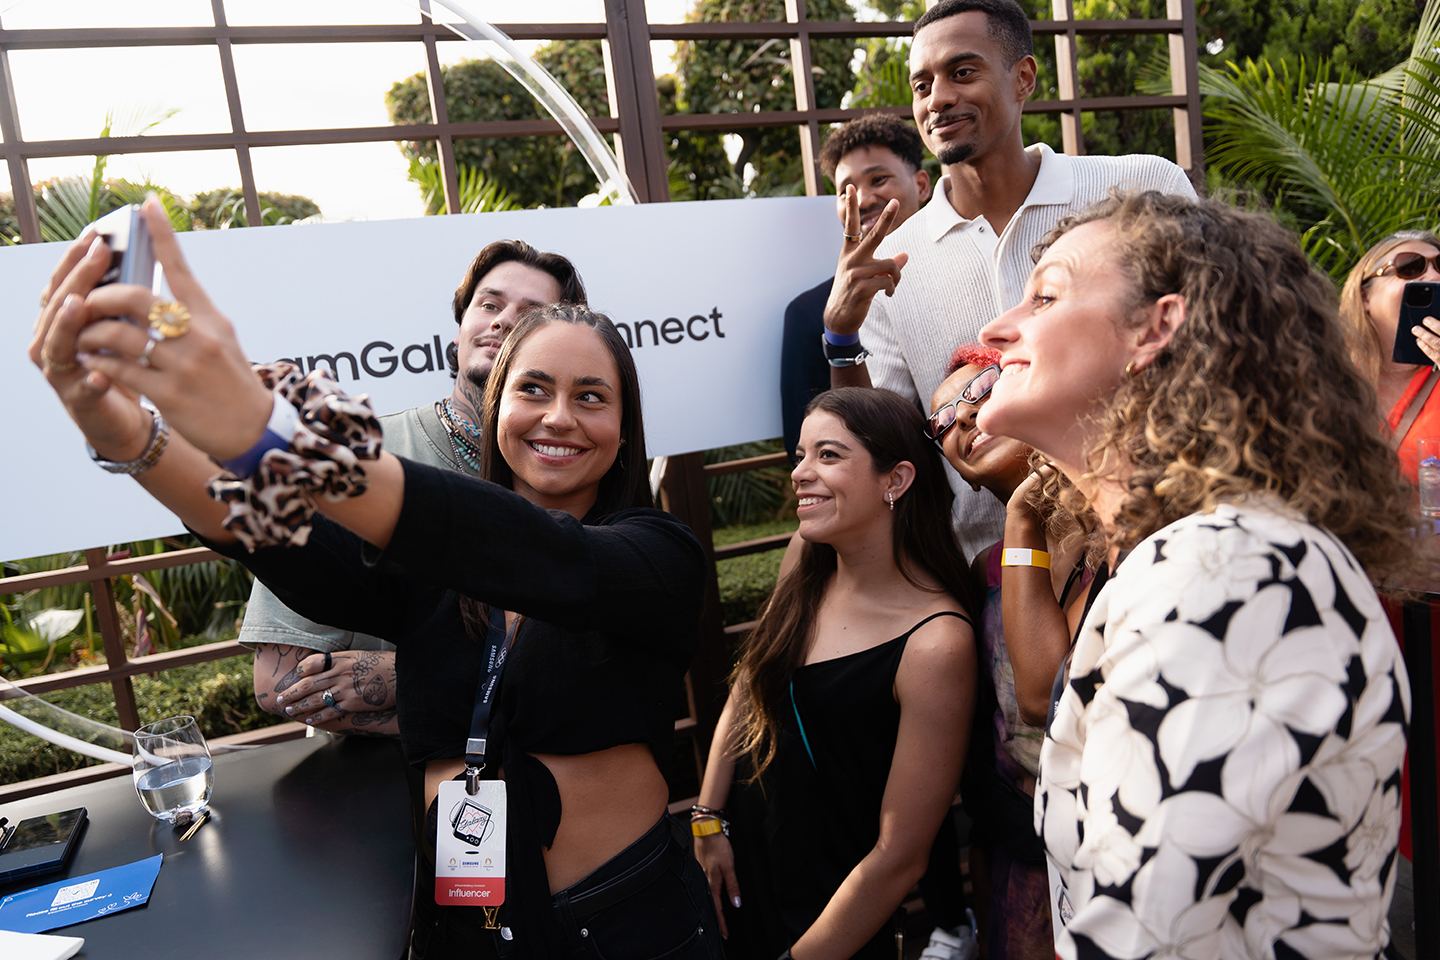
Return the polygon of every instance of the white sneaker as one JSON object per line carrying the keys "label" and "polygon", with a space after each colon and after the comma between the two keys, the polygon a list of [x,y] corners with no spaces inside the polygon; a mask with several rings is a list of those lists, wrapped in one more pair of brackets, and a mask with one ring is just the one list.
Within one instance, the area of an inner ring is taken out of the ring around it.
{"label": "white sneaker", "polygon": [[977,960],[979,953],[979,949],[976,937],[976,923],[973,913],[967,908],[968,925],[959,925],[956,934],[952,934],[938,927],[932,931],[928,944],[920,956],[921,960]]}

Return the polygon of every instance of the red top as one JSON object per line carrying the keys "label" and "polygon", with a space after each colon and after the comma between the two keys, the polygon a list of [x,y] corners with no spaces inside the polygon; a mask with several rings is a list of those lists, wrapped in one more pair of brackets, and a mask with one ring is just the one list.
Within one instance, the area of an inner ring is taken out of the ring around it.
{"label": "red top", "polygon": [[[1398,451],[1402,471],[1413,485],[1418,483],[1418,440],[1422,438],[1440,437],[1440,386],[1427,399],[1419,414],[1401,440]],[[1387,427],[1392,431],[1397,427],[1404,414],[1427,380],[1432,368],[1423,366],[1415,374],[1405,391],[1389,414],[1386,421]]]}

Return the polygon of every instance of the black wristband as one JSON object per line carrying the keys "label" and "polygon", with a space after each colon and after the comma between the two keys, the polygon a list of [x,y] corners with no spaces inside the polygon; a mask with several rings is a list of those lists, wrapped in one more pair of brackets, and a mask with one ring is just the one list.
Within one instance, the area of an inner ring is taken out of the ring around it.
{"label": "black wristband", "polygon": [[832,344],[822,333],[822,349],[827,362],[833,367],[846,367],[862,365],[870,354],[858,340],[852,344],[842,345]]}

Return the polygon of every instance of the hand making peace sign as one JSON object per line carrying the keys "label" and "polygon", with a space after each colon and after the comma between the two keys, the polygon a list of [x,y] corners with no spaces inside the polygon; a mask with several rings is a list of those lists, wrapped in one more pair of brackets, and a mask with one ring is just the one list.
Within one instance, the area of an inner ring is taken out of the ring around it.
{"label": "hand making peace sign", "polygon": [[874,296],[883,289],[888,296],[893,294],[901,278],[901,273],[908,260],[908,254],[900,253],[889,259],[875,259],[874,252],[881,240],[888,235],[898,215],[900,203],[892,198],[869,232],[862,237],[858,195],[854,185],[847,185],[845,192],[845,212],[843,220],[845,237],[833,285],[824,313],[825,328],[837,334],[848,335],[858,333]]}

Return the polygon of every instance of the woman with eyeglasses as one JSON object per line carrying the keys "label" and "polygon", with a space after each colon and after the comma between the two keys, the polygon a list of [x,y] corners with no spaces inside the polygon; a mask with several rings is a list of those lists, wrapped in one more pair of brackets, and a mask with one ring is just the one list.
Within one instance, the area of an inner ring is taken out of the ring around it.
{"label": "woman with eyeglasses", "polygon": [[[1393,362],[1391,355],[1396,336],[1404,287],[1410,281],[1440,282],[1440,238],[1428,231],[1402,231],[1392,234],[1371,247],[1351,271],[1341,291],[1340,315],[1348,330],[1352,358],[1373,385],[1404,472],[1413,485],[1418,479],[1418,439],[1440,436],[1440,392],[1434,389],[1440,378],[1435,366],[1418,366]],[[1440,364],[1440,319],[1429,317],[1415,332],[1418,344],[1434,364]]]}
{"label": "woman with eyeglasses", "polygon": [[984,912],[981,917],[988,960],[1052,960],[1054,954],[1044,850],[1033,824],[1033,795],[1052,684],[1083,609],[1084,592],[1091,579],[1083,537],[1065,536],[1066,528],[1048,524],[1035,505],[1042,477],[1054,471],[1031,472],[1031,448],[1015,439],[987,434],[975,422],[1000,375],[1000,352],[973,342],[956,348],[947,367],[947,377],[935,391],[926,430],[952,467],[976,490],[987,489],[1007,506],[1003,539],[979,552],[971,567],[987,588],[978,635],[982,680],[977,698],[977,717],[961,793],[971,819],[971,877]]}
{"label": "woman with eyeglasses", "polygon": [[938,452],[923,434],[924,420],[912,404],[886,390],[847,388],[821,393],[807,408],[792,476],[802,545],[797,567],[783,578],[742,644],[727,702],[716,730],[693,824],[697,855],[708,876],[728,935],[727,955],[738,958],[792,956],[801,960],[896,957],[892,917],[926,868],[932,843],[957,791],[973,707],[975,664],[972,623],[977,604],[968,569],[948,523],[953,499]]}

